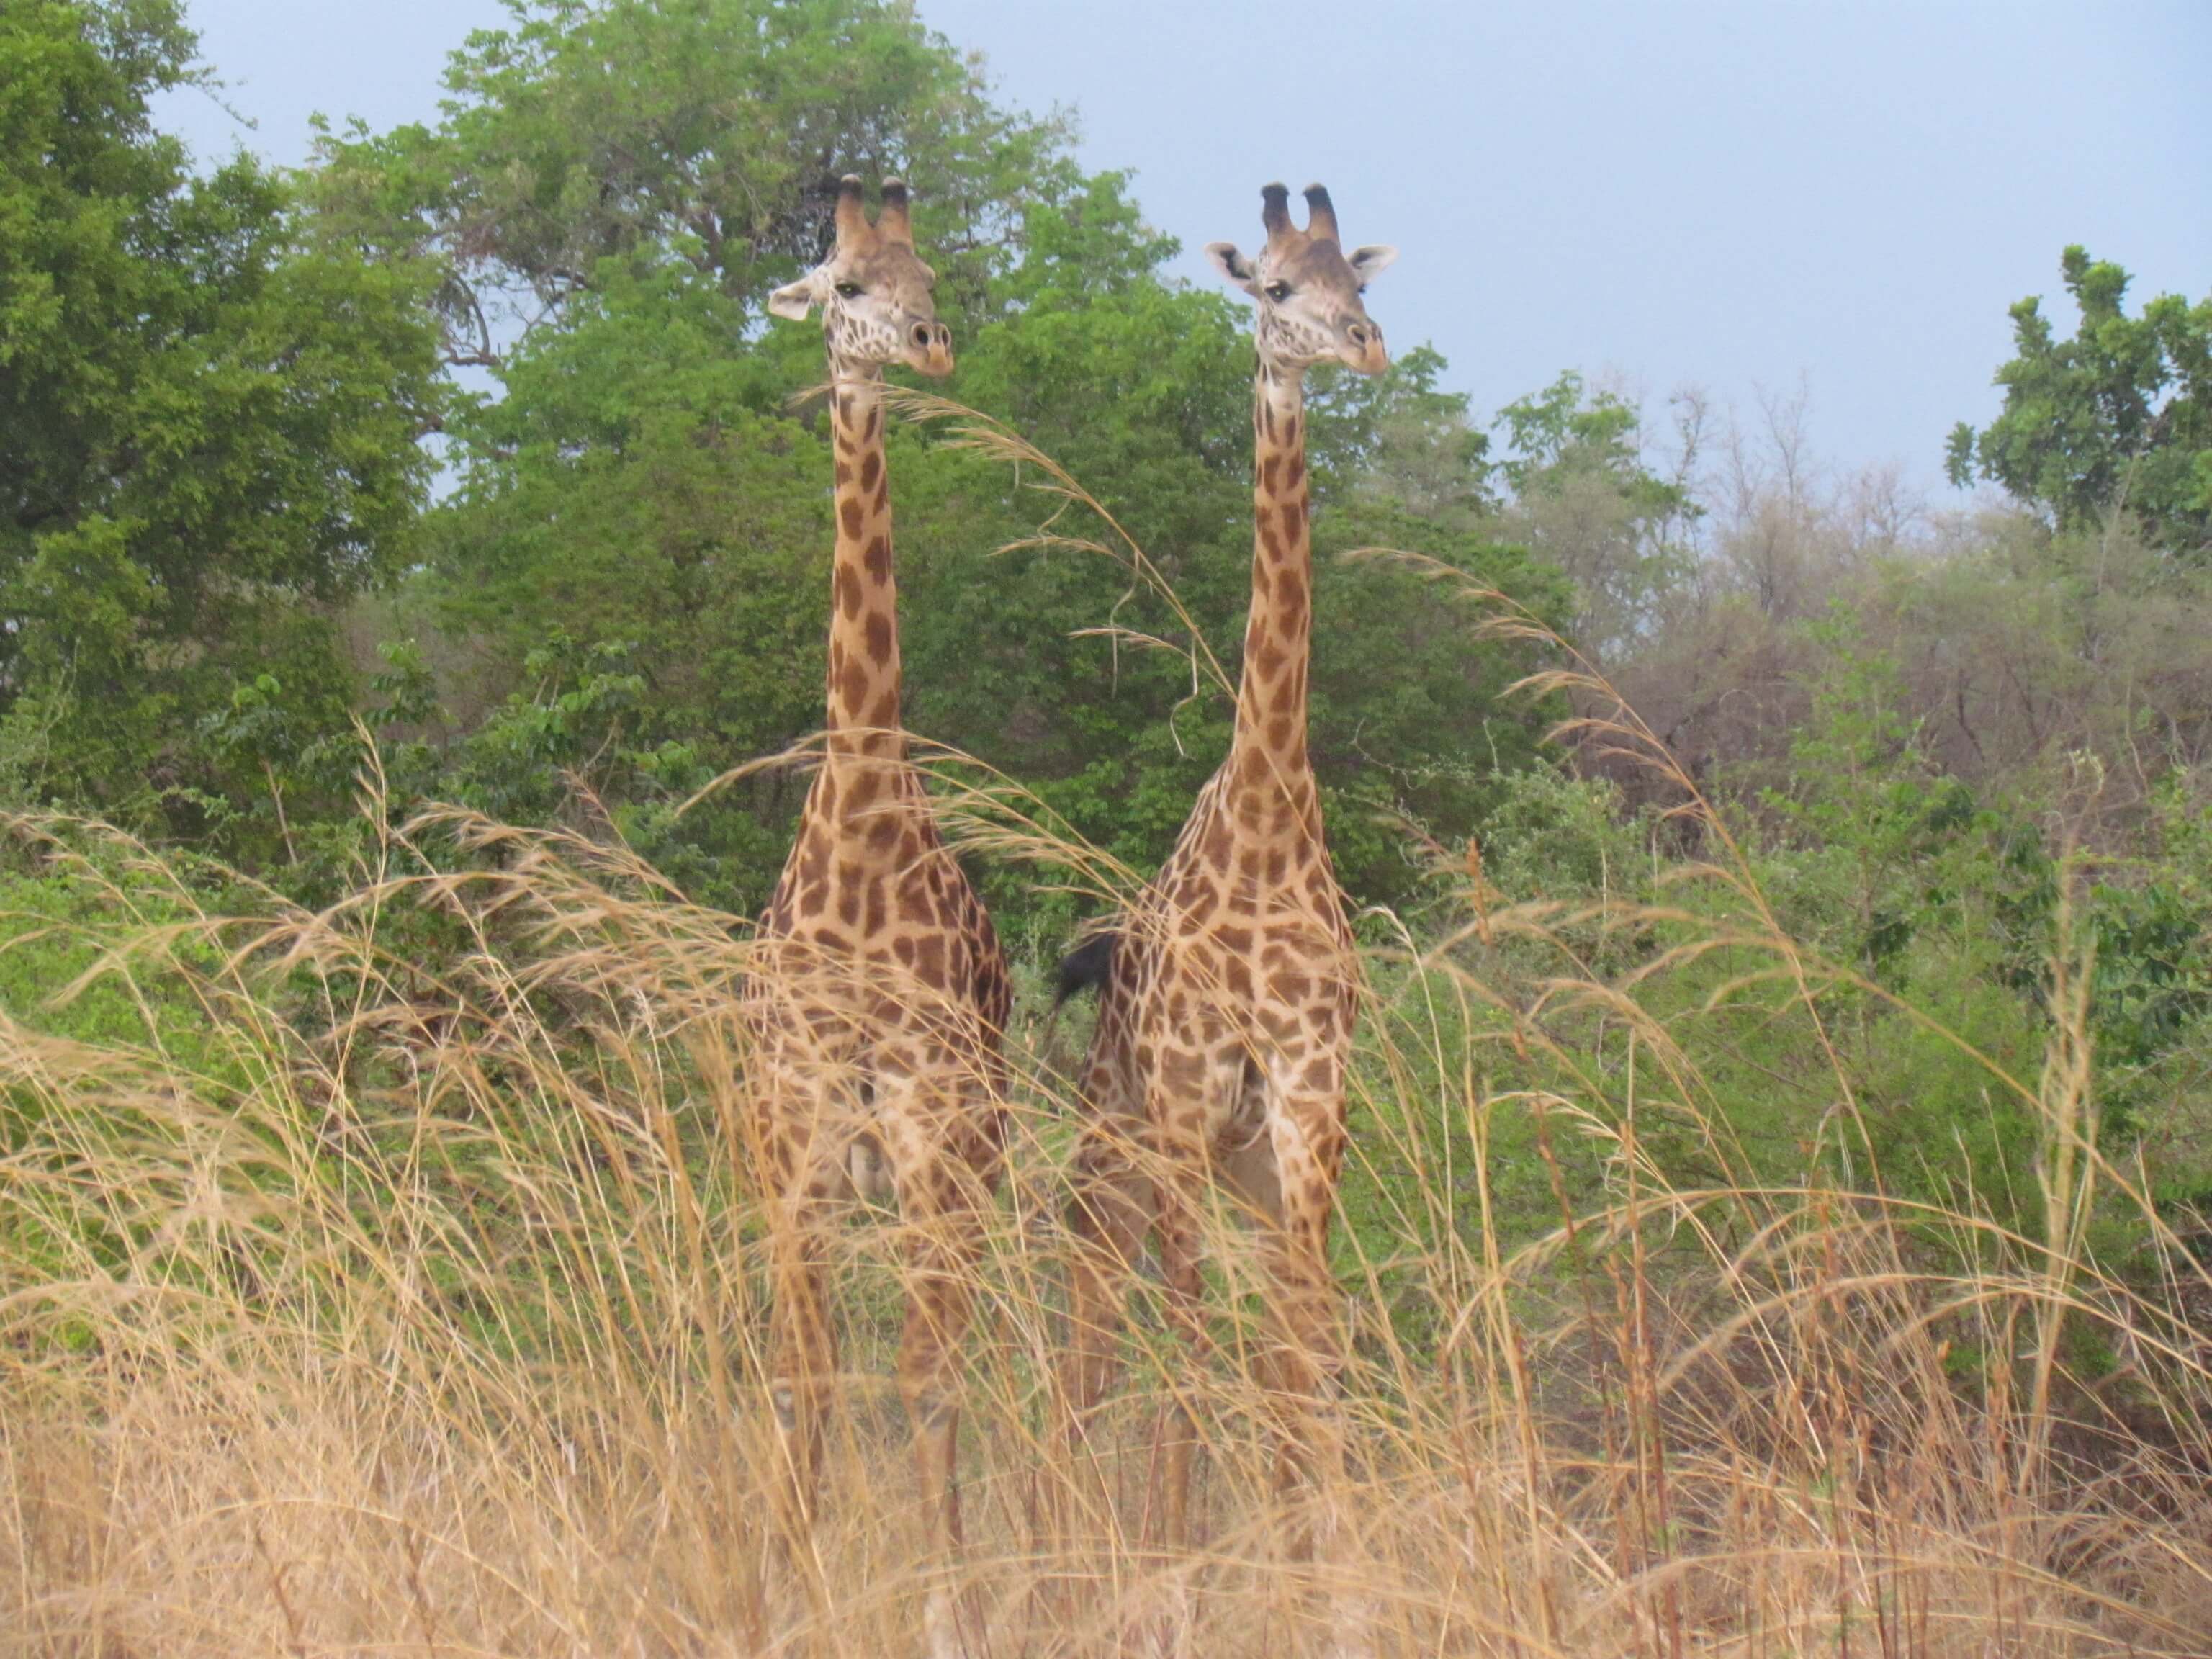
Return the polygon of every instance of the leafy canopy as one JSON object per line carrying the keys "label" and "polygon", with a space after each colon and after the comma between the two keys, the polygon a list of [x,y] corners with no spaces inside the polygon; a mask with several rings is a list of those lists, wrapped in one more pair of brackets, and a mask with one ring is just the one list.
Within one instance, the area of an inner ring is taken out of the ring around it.
{"label": "leafy canopy", "polygon": [[594,289],[608,258],[677,259],[759,317],[761,295],[822,258],[837,178],[910,173],[917,182],[916,233],[940,273],[939,305],[958,324],[988,272],[1004,264],[1025,204],[1073,180],[1061,125],[1001,109],[988,98],[981,70],[921,27],[908,7],[841,0],[508,0],[512,26],[475,33],[448,61],[445,118],[436,125],[325,136],[313,190],[328,228],[369,249],[434,258],[446,277],[439,296],[451,357],[461,362],[495,363],[518,331],[556,319],[569,301]]}
{"label": "leafy canopy", "polygon": [[2212,296],[2192,305],[2179,295],[2160,295],[2131,318],[2123,309],[2130,275],[2116,263],[2095,261],[2079,245],[2067,247],[2061,260],[2063,280],[2081,319],[2071,339],[2057,338],[2037,297],[2024,298],[2011,308],[2017,355],[1996,372],[2006,398],[1999,417],[1980,433],[1961,422],[1948,441],[1948,471],[1953,485],[1964,489],[1978,474],[2049,514],[2063,529],[2093,526],[2109,513],[2125,510],[2140,520],[2149,540],[2172,555],[2200,561],[2212,555]]}
{"label": "leafy canopy", "polygon": [[[149,97],[191,78],[194,44],[173,0],[20,0],[0,17],[0,699],[9,759],[36,792],[90,801],[115,815],[186,828],[239,815],[306,746],[346,730],[352,694],[329,607],[400,567],[424,493],[429,463],[416,441],[438,409],[434,349],[415,270],[404,263],[364,264],[300,236],[285,184],[243,154],[197,177],[180,145],[150,125]],[[273,750],[224,726],[234,691],[266,677],[290,700],[288,733]]]}
{"label": "leafy canopy", "polygon": [[[532,816],[570,766],[663,867],[704,872],[701,895],[739,908],[759,902],[781,858],[799,791],[768,776],[674,817],[698,781],[793,744],[819,726],[828,592],[827,452],[817,409],[791,400],[823,377],[818,330],[763,319],[763,293],[821,253],[838,175],[905,173],[960,362],[948,394],[1020,432],[1090,487],[1165,575],[1231,673],[1249,590],[1251,343],[1242,304],[1164,275],[1176,243],[1145,222],[1123,174],[1079,171],[1061,126],[995,104],[977,67],[896,6],[849,1],[575,4],[516,5],[511,27],[475,36],[451,63],[447,114],[435,127],[329,137],[313,191],[323,236],[434,264],[449,362],[487,370],[493,393],[465,400],[446,425],[458,487],[425,520],[425,569],[406,589],[407,614],[444,645],[452,718],[416,752],[416,787]],[[908,723],[1018,778],[1056,817],[1141,869],[1162,858],[1229,735],[1230,699],[1193,684],[1185,625],[1110,556],[1024,543],[1059,506],[1015,471],[908,423],[890,437]],[[1396,896],[1419,878],[1404,821],[1444,836],[1462,832],[1493,767],[1527,763],[1543,713],[1498,704],[1526,653],[1468,654],[1466,627],[1401,572],[1325,563],[1340,547],[1396,540],[1550,605],[1544,574],[1476,532],[1488,477],[1462,399],[1437,391],[1442,359],[1416,349],[1382,382],[1316,380],[1314,463],[1325,556],[1316,637],[1316,754],[1345,828],[1343,869],[1363,896]],[[987,876],[1002,924],[1055,935],[1067,925],[1018,870]],[[1414,497],[1457,514],[1449,530],[1413,518]],[[1114,541],[1072,513],[1055,529]],[[1101,638],[1107,624],[1169,648]]]}

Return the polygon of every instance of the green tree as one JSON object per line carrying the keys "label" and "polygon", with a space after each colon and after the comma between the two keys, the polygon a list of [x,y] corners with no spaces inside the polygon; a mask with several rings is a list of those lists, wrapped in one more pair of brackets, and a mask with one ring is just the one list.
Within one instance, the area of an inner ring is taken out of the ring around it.
{"label": "green tree", "polygon": [[1684,485],[1653,473],[1644,459],[1640,415],[1636,407],[1608,392],[1589,392],[1580,374],[1569,371],[1544,390],[1505,406],[1496,422],[1507,432],[1510,453],[1496,467],[1514,496],[1497,530],[1560,568],[1575,584],[1577,599],[1566,630],[1578,646],[1603,658],[1616,656],[1649,633],[1662,600],[1679,584],[1689,565],[1681,532],[1699,511]]}
{"label": "green tree", "polygon": [[757,356],[733,349],[733,301],[680,265],[636,273],[610,270],[597,291],[577,296],[562,326],[538,331],[511,356],[500,374],[504,396],[458,414],[450,427],[463,483],[428,523],[433,593],[441,623],[515,667],[558,633],[591,643],[628,642],[658,719],[734,757],[775,747],[819,721],[819,661],[827,617],[828,460],[824,442],[805,422],[781,412]]}
{"label": "green tree", "polygon": [[[460,486],[428,519],[427,575],[412,590],[446,639],[471,643],[489,720],[442,732],[443,788],[502,811],[544,810],[518,782],[518,755],[576,769],[663,864],[711,870],[714,897],[756,904],[773,877],[798,792],[766,775],[675,823],[666,810],[690,784],[685,769],[636,763],[676,744],[708,776],[783,748],[819,725],[827,595],[826,451],[817,410],[790,403],[823,373],[816,331],[763,320],[762,294],[820,253],[836,176],[905,172],[916,184],[916,229],[957,335],[959,372],[945,391],[1031,441],[1093,491],[1166,580],[1232,676],[1249,595],[1251,340],[1241,303],[1163,275],[1177,245],[1146,223],[1122,175],[1077,169],[1060,129],[994,104],[974,65],[896,7],[856,0],[575,3],[516,4],[513,27],[475,37],[452,61],[448,113],[436,127],[329,139],[313,192],[325,238],[432,261],[441,271],[449,362],[488,367],[497,394],[464,400],[446,427]],[[1228,737],[1231,702],[1191,674],[1187,623],[1115,556],[1025,541],[1040,525],[1121,545],[1009,465],[945,441],[941,427],[895,422],[891,438],[908,724],[1031,787],[1049,812],[1140,869],[1162,858]],[[1402,572],[1330,568],[1316,623],[1316,718],[1327,785],[1350,802],[1340,821],[1370,845],[1346,863],[1364,896],[1395,895],[1412,873],[1402,835],[1376,828],[1378,806],[1450,834],[1478,793],[1454,781],[1529,753],[1534,711],[1492,708],[1516,659],[1484,652]],[[1542,597],[1542,576],[1518,554],[1487,558],[1468,528],[1489,501],[1482,447],[1434,353],[1414,350],[1385,381],[1317,384],[1313,467],[1325,514],[1366,513],[1358,540],[1413,545]],[[1002,924],[1030,905],[1027,871],[990,877]],[[616,701],[591,691],[617,659],[635,684]],[[1155,651],[1101,637],[1106,625],[1165,642]],[[1407,665],[1418,694],[1373,668]]]}
{"label": "green tree", "polygon": [[[1226,748],[1231,707],[1210,690],[1194,699],[1194,675],[1182,656],[1098,638],[1102,624],[1189,647],[1182,623],[1121,561],[1119,538],[1077,514],[1060,516],[1054,529],[1099,542],[1112,556],[1058,546],[998,550],[1031,532],[1058,506],[995,465],[988,472],[943,468],[933,487],[943,491],[914,545],[909,671],[917,728],[948,737],[1023,781],[1071,825],[1140,869],[1164,857],[1197,788]],[[1091,490],[1173,588],[1230,672],[1249,586],[1249,349],[1237,309],[1224,296],[1165,282],[1157,269],[1176,245],[1144,225],[1120,175],[1100,174],[1065,203],[1036,204],[1024,215],[1018,258],[991,287],[992,325],[978,331],[952,394],[1006,421]]]}
{"label": "green tree", "polygon": [[1764,791],[1763,800],[1791,843],[1812,860],[1801,890],[1815,896],[1801,925],[1832,933],[1837,954],[1873,976],[1886,973],[1946,899],[1938,854],[1966,830],[1979,829],[1972,791],[1931,765],[1899,666],[1887,653],[1868,645],[1857,615],[1840,605],[1792,630],[1808,659],[1809,711],[1791,732],[1786,787]]}
{"label": "green tree", "polygon": [[1386,374],[1371,379],[1326,365],[1311,373],[1309,406],[1316,496],[1325,503],[1349,495],[1391,503],[1431,524],[1462,531],[1475,529],[1497,511],[1496,465],[1490,458],[1488,435],[1473,423],[1467,394],[1445,391],[1440,383],[1449,364],[1433,348],[1419,344],[1397,356]]}
{"label": "green tree", "polygon": [[191,78],[194,43],[173,0],[21,0],[0,17],[0,708],[27,787],[185,830],[258,812],[273,825],[289,778],[324,738],[345,731],[352,688],[331,619],[334,605],[398,565],[428,477],[417,435],[436,418],[435,354],[416,272],[404,264],[368,264],[309,246],[298,235],[285,185],[244,155],[196,177],[179,143],[153,129],[148,98]]}
{"label": "green tree", "polygon": [[759,296],[821,258],[838,177],[908,173],[916,186],[915,232],[940,270],[939,304],[958,326],[988,270],[1004,261],[1024,204],[1073,182],[1061,125],[1004,110],[988,97],[981,70],[922,27],[907,6],[848,0],[508,0],[511,27],[475,33],[448,61],[447,117],[436,125],[325,136],[314,188],[328,232],[367,248],[435,260],[449,355],[458,362],[495,363],[517,332],[557,318],[571,300],[594,291],[607,258],[677,259],[760,316]]}
{"label": "green tree", "polygon": [[[1563,701],[1508,696],[1510,687],[1540,665],[1538,651],[1526,643],[1478,642],[1476,630],[1485,612],[1466,597],[1474,590],[1494,590],[1557,631],[1567,624],[1575,594],[1560,574],[1523,548],[1382,500],[1360,497],[1316,517],[1316,635],[1311,678],[1311,756],[1329,803],[1329,838],[1341,880],[1363,900],[1406,903],[1423,888],[1431,845],[1458,846],[1497,809],[1504,780],[1540,763],[1543,732],[1567,712]],[[1346,555],[1378,547],[1418,554],[1460,580]]]}
{"label": "green tree", "polygon": [[2080,323],[2071,339],[2058,339],[2034,295],[2011,307],[2017,355],[1996,374],[2005,392],[2002,413],[1981,432],[1961,422],[1948,441],[1948,470],[1953,485],[1964,489],[1978,473],[2046,514],[2062,530],[2093,527],[2111,512],[2126,510],[2140,520],[2150,541],[2172,555],[2201,560],[2212,551],[2212,296],[2192,305],[2179,294],[2157,296],[2130,318],[2123,308],[2130,275],[2116,263],[2093,260],[2081,246],[2071,246],[2062,256],[2063,282],[2078,307]]}

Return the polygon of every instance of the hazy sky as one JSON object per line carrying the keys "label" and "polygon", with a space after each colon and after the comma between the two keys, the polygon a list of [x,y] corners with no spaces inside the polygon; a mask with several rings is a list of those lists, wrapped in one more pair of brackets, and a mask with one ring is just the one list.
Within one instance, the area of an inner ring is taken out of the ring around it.
{"label": "hazy sky", "polygon": [[[1401,258],[1369,297],[1395,346],[1433,342],[1482,418],[1571,367],[1643,397],[1656,418],[1668,392],[1691,384],[1753,419],[1759,392],[1808,387],[1812,442],[1833,466],[1897,460],[1932,491],[1948,425],[1994,412],[1990,373],[2008,354],[2008,304],[2028,292],[2052,295],[2069,332],[2057,258],[2071,240],[2136,272],[2135,297],[2212,288],[2212,0],[2081,3],[1604,0],[1462,5],[1366,0],[918,0],[923,19],[963,48],[985,52],[1002,98],[1033,109],[1074,108],[1086,165],[1131,168],[1148,217],[1185,243],[1184,273],[1214,282],[1196,251],[1210,240],[1257,240],[1258,185],[1272,179],[1329,185],[1348,240],[1397,243]],[[163,117],[204,155],[241,141],[286,163],[304,157],[311,111],[385,125],[434,117],[442,59],[469,30],[504,20],[496,0],[191,0],[191,15],[251,134],[198,94],[173,99]]]}

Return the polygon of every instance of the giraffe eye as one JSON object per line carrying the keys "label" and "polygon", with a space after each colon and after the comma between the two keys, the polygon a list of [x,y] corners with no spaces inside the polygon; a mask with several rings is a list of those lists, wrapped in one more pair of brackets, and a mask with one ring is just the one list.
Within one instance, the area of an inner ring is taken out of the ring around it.
{"label": "giraffe eye", "polygon": [[1270,300],[1279,303],[1289,296],[1291,290],[1289,283],[1280,281],[1276,281],[1267,284],[1265,291]]}
{"label": "giraffe eye", "polygon": [[842,297],[848,299],[858,297],[863,291],[860,284],[849,281],[840,281],[835,285],[836,293]]}

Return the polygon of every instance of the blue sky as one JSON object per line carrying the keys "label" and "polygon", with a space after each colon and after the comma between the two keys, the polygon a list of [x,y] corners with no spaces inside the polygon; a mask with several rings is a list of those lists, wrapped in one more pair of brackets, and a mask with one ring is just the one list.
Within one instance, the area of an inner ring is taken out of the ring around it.
{"label": "blue sky", "polygon": [[[1462,4],[1387,0],[918,0],[922,18],[963,48],[983,52],[1004,99],[1034,109],[1073,106],[1088,166],[1131,168],[1148,217],[1186,244],[1180,269],[1196,282],[1215,281],[1196,252],[1209,240],[1255,240],[1260,184],[1327,182],[1349,240],[1397,243],[1401,258],[1370,297],[1396,345],[1433,342],[1482,418],[1571,367],[1642,397],[1655,416],[1671,391],[1693,385],[1751,419],[1760,391],[1807,390],[1811,442],[1832,467],[1898,462],[1921,488],[1938,492],[1942,439],[1953,421],[1994,412],[1990,373],[2009,353],[2008,304],[2028,292],[2057,295],[2059,249],[2075,240],[2136,272],[2135,295],[2212,289],[2212,0],[2055,5],[2035,0],[1897,0]],[[243,143],[286,163],[305,157],[311,112],[383,125],[434,117],[441,63],[469,30],[504,20],[496,0],[194,0],[190,14],[250,133],[200,94],[177,94],[162,115],[204,155]]]}

